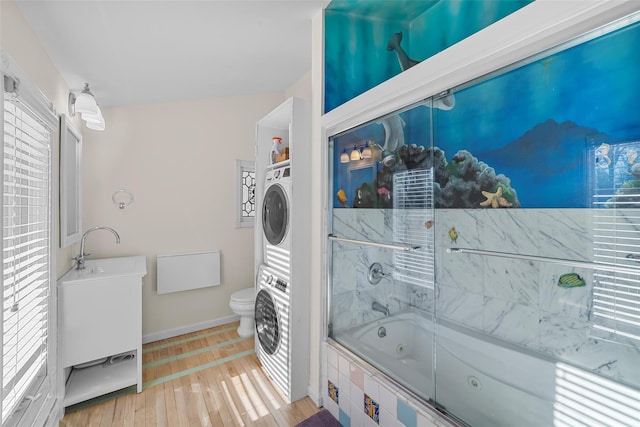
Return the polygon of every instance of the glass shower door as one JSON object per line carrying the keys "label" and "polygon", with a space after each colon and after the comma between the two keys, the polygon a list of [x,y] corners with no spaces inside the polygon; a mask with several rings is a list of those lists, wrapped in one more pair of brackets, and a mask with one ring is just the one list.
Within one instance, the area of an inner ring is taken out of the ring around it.
{"label": "glass shower door", "polygon": [[330,138],[331,202],[329,225],[330,234],[329,337],[425,400],[433,399],[433,329],[432,325],[434,296],[433,233],[433,152],[430,139],[431,104],[420,104],[375,120]]}

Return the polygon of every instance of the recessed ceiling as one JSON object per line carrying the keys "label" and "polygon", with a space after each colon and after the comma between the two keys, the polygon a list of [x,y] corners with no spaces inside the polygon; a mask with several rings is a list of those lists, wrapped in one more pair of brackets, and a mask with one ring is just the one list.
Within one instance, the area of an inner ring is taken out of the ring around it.
{"label": "recessed ceiling", "polygon": [[147,0],[127,1],[105,0],[64,1],[54,0],[17,0],[17,4],[71,90],[81,90],[86,81],[102,107],[164,102],[282,91],[302,77],[311,68],[311,18],[328,4],[329,0],[259,0],[155,1]]}

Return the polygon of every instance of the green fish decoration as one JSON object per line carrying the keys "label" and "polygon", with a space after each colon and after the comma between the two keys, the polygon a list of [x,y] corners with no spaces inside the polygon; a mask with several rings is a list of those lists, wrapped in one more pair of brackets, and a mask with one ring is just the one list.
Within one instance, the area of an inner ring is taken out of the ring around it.
{"label": "green fish decoration", "polygon": [[583,278],[576,273],[568,273],[560,276],[558,281],[557,286],[565,288],[572,288],[579,287],[587,285],[586,284]]}

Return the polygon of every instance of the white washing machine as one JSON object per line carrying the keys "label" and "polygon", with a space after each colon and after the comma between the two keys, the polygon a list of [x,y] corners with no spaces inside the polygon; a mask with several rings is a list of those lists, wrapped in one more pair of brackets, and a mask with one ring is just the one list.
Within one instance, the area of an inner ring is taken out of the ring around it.
{"label": "white washing machine", "polygon": [[255,326],[256,330],[255,339],[255,345],[257,356],[276,385],[289,397],[290,383],[290,367],[289,363],[290,349],[289,342],[290,336],[289,332],[290,290],[288,281],[279,276],[277,270],[266,265],[260,265],[258,273],[258,290],[255,303]]}
{"label": "white washing machine", "polygon": [[290,203],[291,197],[291,171],[290,166],[286,166],[268,170],[265,179],[265,189],[262,204],[262,223],[264,238],[264,263],[278,270],[278,272],[285,280],[289,280],[290,274],[290,260],[291,240],[290,223],[291,207]]}

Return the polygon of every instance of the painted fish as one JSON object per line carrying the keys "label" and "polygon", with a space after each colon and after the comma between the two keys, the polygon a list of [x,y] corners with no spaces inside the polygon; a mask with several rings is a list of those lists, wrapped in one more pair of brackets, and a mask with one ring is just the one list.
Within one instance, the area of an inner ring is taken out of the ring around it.
{"label": "painted fish", "polygon": [[576,273],[568,273],[560,276],[558,281],[557,286],[565,288],[571,288],[585,286],[586,284],[583,278],[582,278]]}
{"label": "painted fish", "polygon": [[347,200],[345,191],[342,189],[341,189],[336,193],[339,202],[344,206],[342,207],[349,207],[346,202],[346,200]]}
{"label": "painted fish", "polygon": [[451,243],[456,243],[459,236],[454,226],[449,231],[448,233],[451,240]]}

